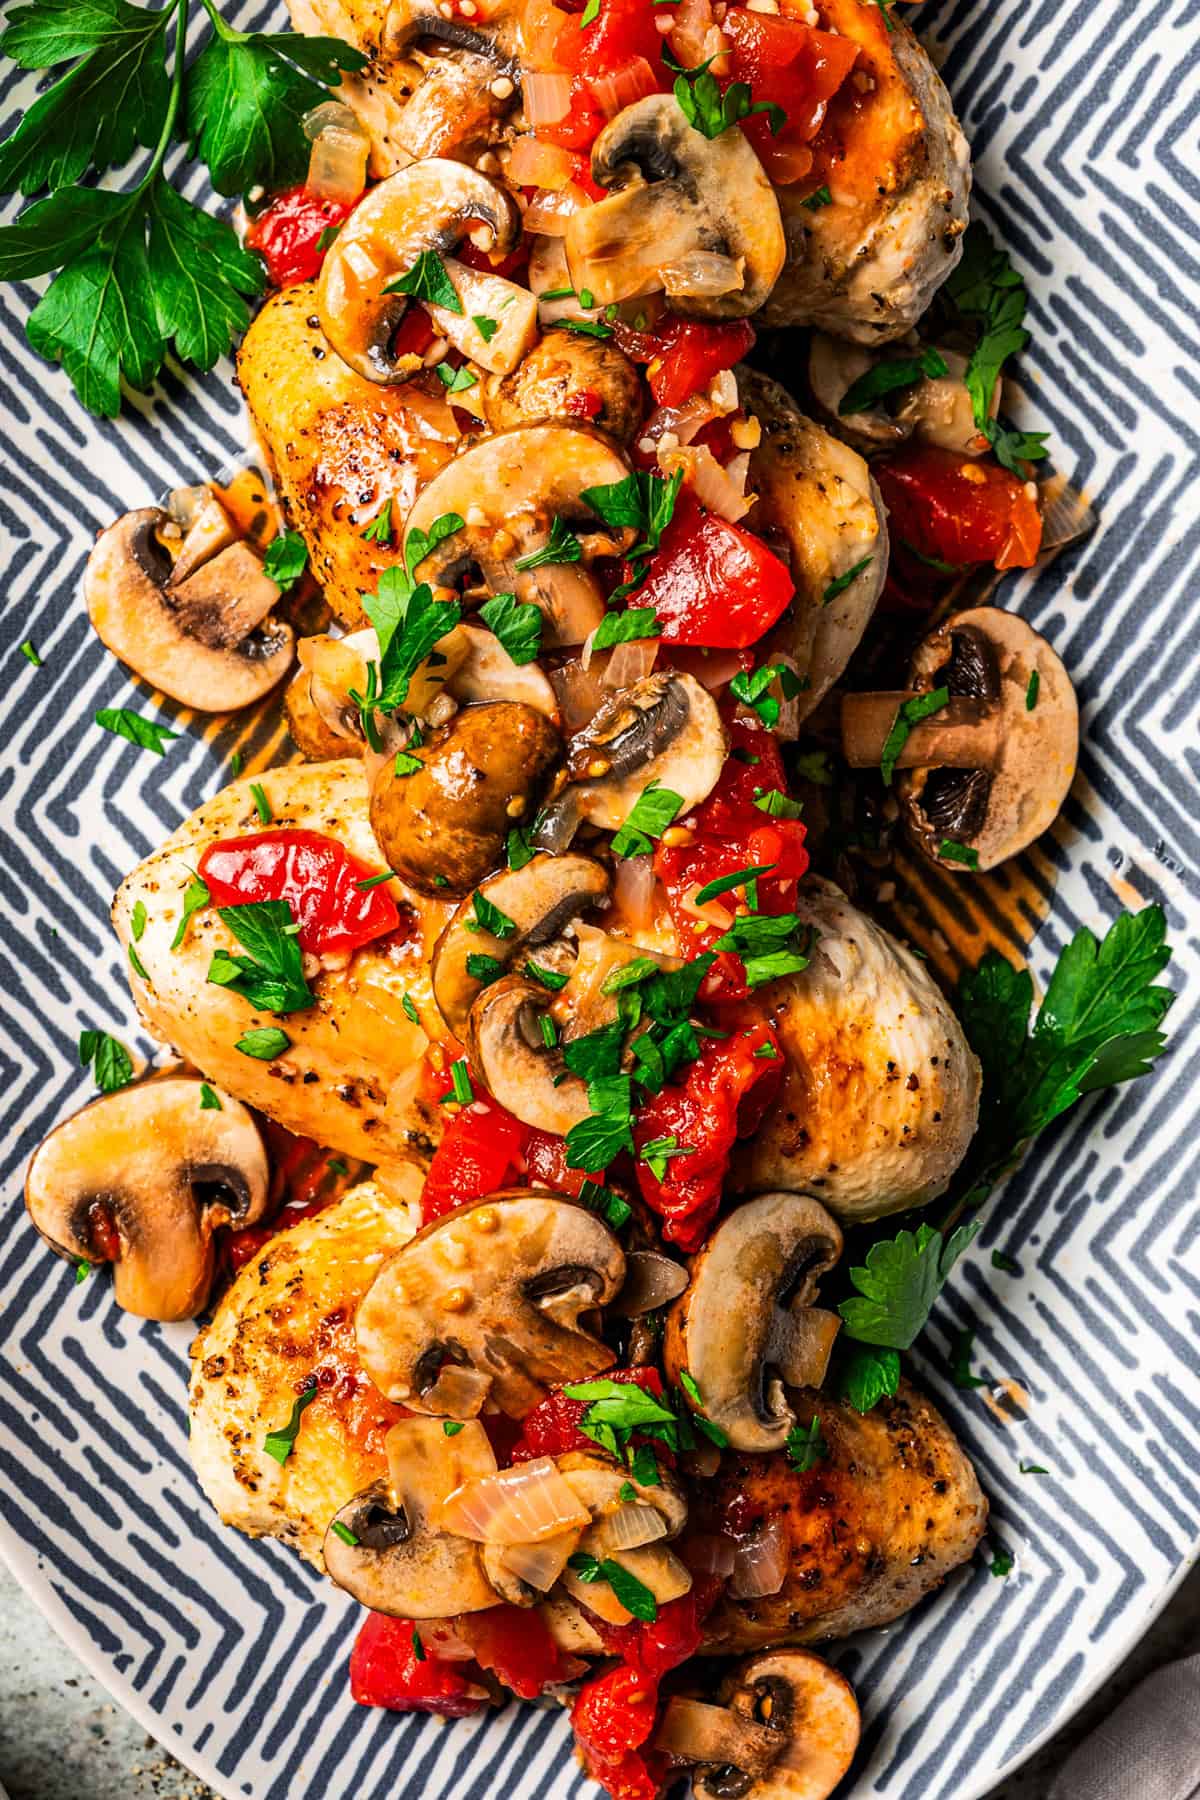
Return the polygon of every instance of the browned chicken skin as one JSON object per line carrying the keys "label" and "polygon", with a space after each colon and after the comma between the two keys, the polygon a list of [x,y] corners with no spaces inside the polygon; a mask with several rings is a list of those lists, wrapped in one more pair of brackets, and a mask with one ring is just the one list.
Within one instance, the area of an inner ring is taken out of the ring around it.
{"label": "browned chicken skin", "polygon": [[799,1412],[804,1421],[817,1412],[830,1455],[805,1474],[795,1473],[784,1454],[765,1456],[725,1452],[717,1478],[702,1485],[694,1517],[711,1514],[712,1522],[743,1534],[768,1521],[777,1521],[789,1548],[789,1570],[779,1593],[753,1599],[723,1599],[707,1623],[706,1653],[740,1652],[782,1643],[813,1643],[885,1624],[917,1604],[972,1554],[986,1526],[987,1504],[970,1463],[935,1406],[905,1381],[897,1394],[864,1416],[824,1395],[810,1394]]}

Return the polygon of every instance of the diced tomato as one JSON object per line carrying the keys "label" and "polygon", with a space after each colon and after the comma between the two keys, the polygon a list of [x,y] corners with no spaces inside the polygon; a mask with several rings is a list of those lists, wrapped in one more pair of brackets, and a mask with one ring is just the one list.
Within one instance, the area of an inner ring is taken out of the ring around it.
{"label": "diced tomato", "polygon": [[776,1033],[763,1019],[752,1023],[738,1026],[727,1038],[706,1040],[699,1058],[688,1066],[680,1084],[668,1086],[648,1101],[635,1119],[634,1138],[638,1150],[652,1140],[671,1135],[688,1153],[669,1158],[662,1183],[644,1161],[637,1162],[637,1179],[645,1202],[664,1219],[663,1238],[691,1254],[699,1249],[719,1203],[735,1140],[753,1133],[779,1089],[784,1064]]}
{"label": "diced tomato", "polygon": [[[546,1456],[559,1456],[570,1451],[595,1449],[594,1441],[579,1430],[579,1423],[588,1404],[559,1391],[552,1393],[529,1412],[522,1423],[522,1434],[510,1455],[513,1463]],[[606,1372],[605,1378],[614,1382],[639,1385],[659,1400],[663,1396],[663,1385],[659,1371],[649,1365],[630,1368],[613,1368]],[[656,1443],[654,1453],[669,1462],[672,1455]]]}
{"label": "diced tomato", "polygon": [[609,1654],[620,1656],[625,1663],[648,1679],[656,1682],[695,1654],[703,1638],[703,1623],[723,1590],[723,1579],[712,1575],[695,1575],[690,1591],[660,1607],[654,1622],[635,1621],[619,1627],[599,1620],[596,1626]]}
{"label": "diced tomato", "polygon": [[381,1707],[402,1712],[426,1712],[448,1717],[465,1717],[480,1711],[488,1702],[470,1677],[471,1666],[442,1660],[422,1643],[423,1656],[418,1656],[413,1636],[421,1631],[421,1624],[370,1611],[361,1624],[350,1659],[351,1696],[361,1705]]}
{"label": "diced tomato", "polygon": [[[605,115],[599,107],[587,81],[582,75],[573,74],[571,83],[569,111],[559,120],[538,125],[534,133],[538,140],[573,152],[586,152],[607,122]],[[587,189],[592,189],[591,198],[602,196],[603,190],[595,189],[590,176],[590,160],[582,154],[578,159],[587,170]]]}
{"label": "diced tomato", "polygon": [[588,77],[608,77],[638,57],[643,57],[656,72],[662,69],[661,55],[663,40],[656,26],[654,8],[644,0],[604,0],[596,17],[586,25],[582,24],[582,14],[567,15],[555,41],[555,57],[561,65],[572,73]]}
{"label": "diced tomato", "polygon": [[786,120],[777,135],[771,131],[770,114],[758,114],[745,120],[742,126],[773,182],[788,183],[805,177],[812,167],[812,154],[805,149],[821,128],[829,101],[846,80],[858,57],[858,47],[850,37],[816,30],[797,21],[740,7],[729,8],[722,27],[732,43],[732,78],[749,83],[753,103],[770,102],[782,108]]}
{"label": "diced tomato", "polygon": [[563,1138],[536,1128],[527,1128],[527,1139],[525,1149],[525,1166],[530,1185],[549,1189],[575,1198],[589,1178],[584,1170],[569,1167],[566,1160],[566,1146]]}
{"label": "diced tomato", "polygon": [[316,954],[351,951],[394,930],[400,922],[400,912],[385,884],[364,890],[355,884],[381,872],[352,856],[338,840],[305,829],[267,831],[211,844],[200,857],[199,873],[208,887],[213,904],[219,907],[274,900],[286,900],[300,928],[298,942],[302,950]]}
{"label": "diced tomato", "polygon": [[480,1668],[490,1671],[520,1699],[536,1699],[547,1686],[570,1679],[581,1666],[559,1650],[539,1612],[506,1604],[462,1616],[458,1621],[458,1630],[472,1648]]}
{"label": "diced tomato", "polygon": [[740,320],[719,324],[670,318],[656,335],[659,347],[647,370],[648,380],[655,399],[662,406],[677,407],[694,394],[707,388],[717,374],[732,367],[746,355],[755,342],[755,333],[748,321]]}
{"label": "diced tomato", "polygon": [[919,553],[955,564],[992,562],[998,569],[1033,566],[1041,545],[1042,521],[1038,505],[1027,493],[1024,482],[992,460],[970,458],[946,449],[930,447],[906,450],[872,464],[889,512],[889,530]]}
{"label": "diced tomato", "polygon": [[716,515],[705,513],[690,494],[680,493],[673,516],[652,559],[644,582],[637,590],[635,605],[654,607],[660,620],[664,643],[715,648],[742,648],[756,642],[778,621],[791,599],[795,588],[789,571],[757,536]]}
{"label": "diced tomato", "polygon": [[478,1093],[475,1102],[449,1121],[431,1163],[422,1196],[422,1220],[426,1224],[511,1184],[522,1175],[527,1128],[503,1107],[484,1093]]}
{"label": "diced tomato", "polygon": [[516,248],[498,261],[494,261],[488,252],[471,243],[468,239],[462,239],[454,253],[456,259],[471,268],[512,280],[525,270],[528,264],[532,248],[532,238],[524,233]]}
{"label": "diced tomato", "polygon": [[340,226],[353,210],[358,201],[340,202],[312,194],[302,185],[277,193],[251,223],[246,235],[246,245],[263,256],[272,285],[281,288],[315,278],[319,273],[325,253],[320,241],[324,231]]}

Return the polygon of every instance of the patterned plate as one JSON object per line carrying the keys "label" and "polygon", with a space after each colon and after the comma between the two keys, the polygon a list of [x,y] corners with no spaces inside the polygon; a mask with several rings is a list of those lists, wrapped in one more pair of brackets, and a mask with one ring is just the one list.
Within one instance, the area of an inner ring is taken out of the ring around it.
{"label": "patterned plate", "polygon": [[[1067,812],[1020,874],[973,886],[974,935],[1032,948],[1038,974],[1081,921],[1100,931],[1122,906],[1161,900],[1177,947],[1173,1053],[1149,1080],[1079,1107],[991,1205],[984,1230],[936,1312],[921,1373],[965,1441],[994,1503],[990,1546],[933,1601],[892,1628],[839,1647],[834,1658],[858,1686],[867,1724],[855,1795],[964,1800],[984,1793],[1066,1717],[1137,1639],[1197,1549],[1200,1515],[1194,1066],[1199,1053],[1200,859],[1194,600],[1200,568],[1200,528],[1183,501],[1196,445],[1200,240],[1193,152],[1200,49],[1197,0],[1037,0],[943,0],[920,15],[975,147],[977,207],[1029,277],[1028,424],[1050,428],[1057,467],[1088,493],[1102,530],[1043,574],[1003,592],[1062,652],[1081,692],[1087,743]],[[0,292],[0,348],[9,407],[0,525],[9,538],[3,677],[10,696],[0,779],[7,833],[0,844],[1,1038],[7,1229],[0,1264],[0,1546],[56,1628],[127,1708],[230,1800],[361,1800],[365,1796],[531,1800],[583,1792],[562,1714],[517,1707],[452,1726],[355,1708],[343,1675],[356,1609],[282,1549],[222,1531],[189,1474],[183,1417],[189,1328],[139,1325],[114,1309],[103,1277],[81,1286],[40,1246],[21,1215],[20,1170],[42,1133],[90,1094],[74,1052],[81,1027],[107,1025],[141,1048],[106,907],[118,879],[224,780],[235,745],[251,769],[285,753],[282,732],[269,718],[211,724],[136,688],[87,630],[78,585],[89,542],[115,514],[220,468],[239,452],[243,426],[228,367],[201,381],[172,378],[113,425],[93,422],[22,337],[32,289]],[[161,761],[93,729],[96,708],[133,704],[185,732]],[[947,1384],[941,1359],[952,1333],[970,1323],[990,1386],[964,1395]],[[5,115],[32,96],[8,67]],[[284,10],[275,4],[233,22],[278,26]],[[998,1547],[1016,1559],[1007,1581],[988,1573]],[[35,672],[17,650],[29,636],[46,660]],[[1014,1276],[991,1266],[994,1247],[1020,1266]]]}

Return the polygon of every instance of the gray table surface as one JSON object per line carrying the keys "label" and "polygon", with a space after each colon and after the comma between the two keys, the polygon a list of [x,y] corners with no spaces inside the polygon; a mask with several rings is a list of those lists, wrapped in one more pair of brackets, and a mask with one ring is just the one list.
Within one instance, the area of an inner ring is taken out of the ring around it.
{"label": "gray table surface", "polygon": [[[0,1786],[8,1789],[9,1800],[196,1800],[218,1800],[211,1790],[190,1774],[115,1703],[58,1640],[13,1579],[0,1566]],[[1200,1568],[1194,1570],[1129,1660],[1067,1727],[1018,1774],[1001,1785],[989,1800],[1041,1800],[1070,1749],[1147,1671],[1200,1647]],[[320,1796],[295,1796],[292,1800],[321,1800]]]}

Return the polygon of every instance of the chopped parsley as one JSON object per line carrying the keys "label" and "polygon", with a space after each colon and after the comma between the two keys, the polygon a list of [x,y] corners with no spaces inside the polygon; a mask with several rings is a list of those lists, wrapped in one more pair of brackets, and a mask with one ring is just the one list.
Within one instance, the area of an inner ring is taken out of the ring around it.
{"label": "chopped parsley", "polygon": [[822,1434],[820,1417],[815,1415],[807,1429],[796,1423],[789,1432],[785,1444],[786,1456],[791,1467],[798,1473],[808,1473],[820,1462],[827,1459],[830,1453]]}
{"label": "chopped parsley", "polygon": [[1025,705],[1027,712],[1035,709],[1039,698],[1040,680],[1039,670],[1035,669],[1030,672],[1026,691]]}
{"label": "chopped parsley", "polygon": [[776,789],[756,789],[752,803],[759,810],[771,817],[795,820],[802,816],[803,806],[801,802],[792,798]]}
{"label": "chopped parsley", "polygon": [[466,959],[466,969],[469,977],[485,986],[497,980],[504,972],[504,964],[495,957],[481,953],[469,953]]}
{"label": "chopped parsley", "polygon": [[485,315],[471,315],[472,321],[486,345],[490,342],[499,329],[500,321]]}
{"label": "chopped parsley", "polygon": [[395,776],[399,778],[409,777],[420,772],[425,766],[421,758],[407,750],[400,750],[395,753],[393,764],[393,771]]}
{"label": "chopped parsley", "polygon": [[916,1231],[902,1230],[894,1238],[875,1241],[867,1252],[863,1265],[850,1268],[849,1279],[857,1293],[838,1307],[848,1336],[859,1342],[896,1350],[908,1350],[925,1326],[933,1304],[956,1261],[978,1232],[978,1222],[957,1228],[948,1238],[924,1223]]}
{"label": "chopped parsley", "polygon": [[95,715],[95,722],[105,730],[141,748],[147,749],[159,756],[165,755],[166,741],[176,739],[180,734],[127,708],[101,709]]}
{"label": "chopped parsley", "polygon": [[467,1065],[463,1059],[453,1063],[450,1068],[451,1090],[443,1099],[451,1098],[462,1105],[470,1104],[475,1097]]}
{"label": "chopped parsley", "polygon": [[707,1416],[701,1391],[690,1371],[683,1369],[679,1378],[680,1386],[694,1410],[693,1424],[720,1449],[728,1445],[728,1434]]}
{"label": "chopped parsley", "polygon": [[830,582],[825,589],[822,596],[822,605],[828,605],[842,594],[873,561],[873,555],[868,555],[850,569]]}
{"label": "chopped parsley", "polygon": [[147,919],[147,912],[144,904],[139,898],[132,909],[130,929],[135,942],[140,942],[145,930]]}
{"label": "chopped parsley", "polygon": [[590,320],[565,318],[547,323],[543,329],[550,330],[565,330],[577,335],[601,339],[611,338],[613,334],[611,326],[598,320]]}
{"label": "chopped parsley", "polygon": [[676,1157],[685,1156],[696,1153],[693,1146],[681,1145],[673,1133],[645,1142],[638,1151],[639,1160],[645,1164],[660,1184],[666,1181],[667,1163]]}
{"label": "chopped parsley", "polygon": [[262,1443],[264,1452],[282,1465],[287,1461],[295,1444],[304,1411],[317,1395],[317,1387],[314,1381],[294,1402],[289,1419],[285,1426],[268,1434]]}
{"label": "chopped parsley", "polygon": [[271,1061],[282,1055],[291,1046],[291,1039],[285,1031],[276,1027],[254,1028],[236,1040],[234,1047],[241,1053],[258,1060]]}
{"label": "chopped parsley", "polygon": [[883,360],[876,363],[849,386],[839,403],[838,414],[843,417],[871,410],[879,400],[886,396],[912,386],[923,379],[934,379],[947,375],[948,369],[944,359],[936,349],[924,348],[914,357]]}
{"label": "chopped parsley", "polygon": [[777,684],[784,699],[789,701],[801,691],[800,681],[792,669],[785,664],[767,664],[751,672],[742,671],[734,675],[729,684],[730,692],[744,705],[755,712],[764,726],[771,728],[777,724],[781,709],[781,701],[767,691]]}
{"label": "chopped parsley", "polygon": [[752,909],[756,909],[757,903],[756,885],[758,877],[769,873],[778,865],[772,863],[763,865],[749,865],[713,880],[700,889],[695,896],[695,904],[703,905],[723,894],[741,888],[745,888],[747,901]]}
{"label": "chopped parsley", "polygon": [[880,767],[884,785],[891,786],[897,761],[915,725],[946,707],[950,699],[949,687],[942,686],[924,694],[916,695],[901,703],[883,746]]}
{"label": "chopped parsley", "polygon": [[1015,1275],[1020,1273],[1020,1265],[1013,1259],[996,1248],[991,1253],[991,1266],[999,1271]]}
{"label": "chopped parsley", "polygon": [[607,648],[621,643],[640,640],[660,635],[661,625],[654,607],[635,607],[622,612],[608,612],[596,628],[592,641],[592,647],[597,650]]}
{"label": "chopped parsley", "polygon": [[96,1029],[86,1029],[81,1032],[78,1043],[79,1062],[84,1068],[90,1065],[96,1085],[102,1093],[114,1092],[129,1084],[133,1078],[133,1064],[129,1053],[119,1041],[107,1033]]}
{"label": "chopped parsley", "polygon": [[420,1015],[417,1007],[410,994],[404,993],[401,1004],[405,1015],[415,1024],[420,1024]]}
{"label": "chopped parsley", "polygon": [[748,986],[753,989],[783,975],[801,972],[808,966],[815,938],[812,928],[802,922],[797,913],[773,915],[751,912],[734,919],[727,931],[714,941],[713,950],[731,952],[742,959]]}
{"label": "chopped parsley", "polygon": [[502,593],[488,600],[480,609],[480,616],[492,631],[514,664],[524,665],[535,661],[541,649],[543,613],[535,603],[519,601],[513,593]]}
{"label": "chopped parsley", "polygon": [[43,665],[43,660],[30,639],[26,639],[19,646],[20,652],[34,669],[40,669]]}
{"label": "chopped parsley", "polygon": [[556,515],[551,522],[550,533],[547,542],[538,549],[516,560],[513,566],[519,572],[529,571],[544,566],[579,562],[582,556],[582,545],[577,535],[566,525],[565,521]]}
{"label": "chopped parsley", "polygon": [[310,1008],[316,1001],[305,979],[297,934],[299,929],[287,900],[247,903],[218,909],[219,916],[248,954],[238,955],[219,949],[213,953],[206,980],[238,993],[257,1009],[283,1014]]}
{"label": "chopped parsley", "polygon": [[768,101],[752,102],[750,85],[743,81],[732,81],[723,89],[710,71],[714,56],[692,69],[682,69],[664,48],[663,57],[668,66],[678,70],[673,90],[676,101],[689,124],[708,139],[714,139],[747,118],[759,114],[766,114],[772,136],[777,136],[787,123],[787,114],[780,105]]}
{"label": "chopped parsley", "polygon": [[814,211],[832,204],[832,197],[829,187],[823,184],[810,196],[800,203],[807,210]]}
{"label": "chopped parsley", "polygon": [[872,1410],[882,1399],[894,1396],[898,1390],[901,1371],[900,1358],[895,1350],[850,1342],[840,1345],[835,1366],[836,1393],[857,1411],[864,1414]]}
{"label": "chopped parsley", "polygon": [[389,498],[373,521],[362,531],[361,536],[363,540],[387,546],[391,546],[393,533],[392,518],[393,499]]}
{"label": "chopped parsley", "polygon": [[397,293],[440,306],[454,315],[463,316],[464,308],[442,259],[434,250],[422,250],[412,267],[385,287],[382,291],[387,294]]}
{"label": "chopped parsley", "polygon": [[464,1422],[449,1420],[443,1421],[443,1432],[445,1436],[449,1438],[458,1435],[464,1428]]}
{"label": "chopped parsley", "polygon": [[516,923],[479,890],[472,897],[474,920],[466,922],[466,929],[473,932],[486,932],[497,938],[503,939],[514,935],[517,930]]}
{"label": "chopped parsley", "polygon": [[515,826],[508,831],[506,841],[506,860],[509,868],[517,872],[526,866],[533,858],[536,853],[533,846],[531,828]]}
{"label": "chopped parsley", "polygon": [[971,1363],[975,1335],[972,1330],[965,1328],[954,1333],[951,1340],[947,1366],[955,1387],[965,1391],[987,1385],[985,1381],[971,1372]]}
{"label": "chopped parsley", "polygon": [[134,945],[130,944],[127,948],[128,961],[136,975],[144,981],[149,982],[149,976]]}
{"label": "chopped parsley", "polygon": [[978,852],[974,847],[968,846],[951,839],[943,838],[938,846],[938,854],[943,860],[959,863],[971,869],[978,868]]}
{"label": "chopped parsley", "polygon": [[282,594],[287,593],[304,572],[308,561],[308,552],[304,538],[299,532],[288,530],[276,536],[266,550],[263,563],[263,573],[276,584]]}
{"label": "chopped parsley", "polygon": [[350,1547],[357,1546],[359,1539],[342,1521],[334,1519],[331,1524],[331,1530],[343,1543]]}
{"label": "chopped parsley", "polygon": [[646,1623],[653,1623],[657,1618],[657,1604],[651,1589],[615,1559],[598,1560],[589,1553],[580,1551],[569,1556],[568,1564],[583,1583],[605,1582],[609,1585],[616,1599],[634,1617]]}
{"label": "chopped parsley", "polygon": [[273,816],[272,810],[264,789],[261,783],[251,783],[250,792],[260,820],[264,825],[271,824]]}
{"label": "chopped parsley", "polygon": [[1030,340],[1024,322],[1027,300],[1025,285],[1004,251],[997,249],[985,225],[975,220],[964,235],[962,259],[945,285],[945,296],[962,316],[976,323],[980,333],[969,359],[965,377],[977,429],[988,439],[1000,464],[1023,480],[1026,472],[1022,464],[1046,458],[1046,433],[1024,433],[1001,426],[992,415],[992,402],[997,380],[1007,358],[1020,352]]}
{"label": "chopped parsley", "polygon": [[372,876],[356,880],[354,885],[357,890],[363,892],[369,891],[385,884],[393,879],[393,872],[389,869],[380,872]]}
{"label": "chopped parsley", "polygon": [[441,361],[435,365],[436,374],[449,395],[468,391],[478,384],[478,377],[466,362],[456,368],[452,368],[447,361]]}
{"label": "chopped parsley", "polygon": [[567,985],[569,976],[543,966],[530,959],[524,964],[524,972],[531,978],[550,991],[558,991]]}
{"label": "chopped parsley", "polygon": [[223,1110],[222,1103],[219,1096],[210,1084],[202,1081],[200,1089],[200,1110]]}
{"label": "chopped parsley", "polygon": [[614,856],[626,858],[652,853],[654,843],[671,824],[683,807],[683,796],[661,786],[656,779],[642,791],[627,817],[611,840],[611,848]]}

